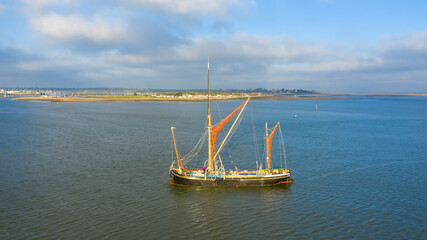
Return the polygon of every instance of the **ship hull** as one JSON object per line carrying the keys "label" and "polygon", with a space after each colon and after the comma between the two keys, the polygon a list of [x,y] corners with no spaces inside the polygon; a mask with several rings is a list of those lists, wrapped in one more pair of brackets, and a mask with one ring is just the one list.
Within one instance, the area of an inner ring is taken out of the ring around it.
{"label": "ship hull", "polygon": [[224,178],[216,177],[197,178],[183,175],[178,172],[172,169],[169,173],[170,181],[171,184],[182,186],[188,186],[211,187],[243,187],[266,186],[270,186],[282,184],[287,184],[295,181],[291,179],[290,175],[273,177],[275,176],[267,177],[256,177],[250,178],[242,177]]}

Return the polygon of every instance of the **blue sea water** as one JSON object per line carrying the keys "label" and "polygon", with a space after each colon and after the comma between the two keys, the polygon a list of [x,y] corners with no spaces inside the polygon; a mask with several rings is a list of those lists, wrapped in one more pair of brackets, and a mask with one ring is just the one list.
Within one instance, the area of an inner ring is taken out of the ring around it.
{"label": "blue sea water", "polygon": [[[427,97],[367,97],[355,100],[251,101],[247,108],[242,122],[222,156],[226,168],[255,168],[257,159],[254,149],[253,132],[254,126],[261,154],[265,122],[271,127],[279,120],[287,152],[287,164],[296,182],[286,186],[263,188],[186,188],[169,185],[168,170],[172,161],[170,127],[174,125],[179,149],[184,154],[194,146],[205,125],[206,103],[134,102],[62,103],[13,101],[8,98],[0,98],[0,239],[168,239],[172,238],[183,239],[262,239],[425,239],[427,232]],[[242,101],[213,102],[211,107],[215,122],[224,117]],[[273,166],[281,167],[278,134],[272,149]],[[192,163],[194,167],[200,167],[206,158],[202,155]]]}

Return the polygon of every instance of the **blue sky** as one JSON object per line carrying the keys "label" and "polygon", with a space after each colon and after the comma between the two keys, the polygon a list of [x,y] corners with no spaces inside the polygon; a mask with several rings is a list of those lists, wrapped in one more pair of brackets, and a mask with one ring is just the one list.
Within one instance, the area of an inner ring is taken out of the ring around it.
{"label": "blue sky", "polygon": [[164,88],[205,88],[207,56],[211,59],[212,88],[301,88],[325,91],[368,92],[427,92],[427,1],[303,0],[219,0],[215,1],[193,0],[91,0],[18,0],[14,1],[0,1],[0,87],[83,87]]}

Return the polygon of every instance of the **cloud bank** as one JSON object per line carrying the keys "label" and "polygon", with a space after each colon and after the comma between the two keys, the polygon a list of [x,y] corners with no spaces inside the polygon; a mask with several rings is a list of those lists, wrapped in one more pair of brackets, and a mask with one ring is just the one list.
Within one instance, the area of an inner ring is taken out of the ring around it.
{"label": "cloud bank", "polygon": [[376,44],[341,44],[299,39],[285,34],[277,36],[250,33],[236,30],[226,32],[213,30],[216,25],[224,23],[225,18],[232,27],[234,11],[242,11],[242,1],[191,1],[153,0],[101,1],[93,3],[51,0],[23,1],[22,17],[27,23],[34,39],[33,46],[43,46],[40,51],[24,46],[3,46],[0,50],[0,85],[6,87],[100,87],[171,88],[205,88],[206,57],[210,56],[214,88],[303,88],[324,91],[402,91],[411,92],[427,91],[427,32],[412,32],[385,36]]}

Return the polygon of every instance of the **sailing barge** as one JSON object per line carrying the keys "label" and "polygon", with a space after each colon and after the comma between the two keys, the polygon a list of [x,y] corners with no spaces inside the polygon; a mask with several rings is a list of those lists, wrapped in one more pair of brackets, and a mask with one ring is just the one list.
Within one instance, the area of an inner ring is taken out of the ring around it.
{"label": "sailing barge", "polygon": [[[225,170],[219,153],[223,150],[224,146],[236,129],[242,114],[250,98],[245,101],[223,120],[216,125],[213,125],[210,110],[209,61],[208,62],[207,74],[208,84],[207,119],[206,130],[192,151],[185,156],[181,156],[177,147],[174,131],[175,127],[171,127],[174,148],[177,161],[173,161],[170,167],[169,172],[170,183],[181,186],[221,187],[268,186],[291,183],[295,181],[291,177],[291,173],[289,169],[284,168],[272,169],[271,164],[271,142],[276,131],[280,127],[278,122],[271,131],[266,127],[265,137],[266,165],[264,170],[261,163],[257,170],[241,170],[239,171]],[[192,158],[199,153],[206,138],[208,138],[208,158],[202,169],[190,169],[185,166],[185,162]],[[221,144],[217,147],[217,135],[222,129],[226,123],[230,121],[237,112],[239,112],[234,122]]]}

